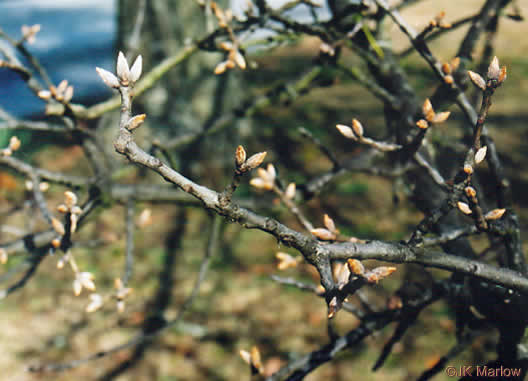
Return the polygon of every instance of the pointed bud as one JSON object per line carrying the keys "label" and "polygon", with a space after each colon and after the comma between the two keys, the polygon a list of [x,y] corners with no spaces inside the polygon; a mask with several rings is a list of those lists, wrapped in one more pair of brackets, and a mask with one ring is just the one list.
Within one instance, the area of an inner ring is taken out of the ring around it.
{"label": "pointed bud", "polygon": [[59,84],[56,89],[57,94],[63,95],[66,90],[68,86],[68,81],[66,80],[62,80]]}
{"label": "pointed bud", "polygon": [[433,118],[434,120],[435,113],[431,103],[429,99],[427,98],[424,102],[422,108],[423,115],[424,115],[427,121],[432,122]]}
{"label": "pointed bud", "polygon": [[233,60],[242,70],[246,69],[246,61],[243,55],[237,50],[236,50],[233,56]]}
{"label": "pointed bud", "polygon": [[65,235],[65,230],[64,226],[58,219],[54,218],[52,218],[52,226],[55,231],[60,235],[62,236]]}
{"label": "pointed bud", "polygon": [[13,151],[15,151],[19,149],[21,145],[21,141],[16,136],[12,136],[10,139],[9,145],[9,149]]}
{"label": "pointed bud", "polygon": [[458,201],[460,202],[457,202],[457,206],[459,210],[463,213],[467,215],[471,214],[472,212],[470,208],[467,203],[462,202]]}
{"label": "pointed bud", "polygon": [[486,83],[482,77],[479,74],[472,71],[468,71],[468,73],[473,84],[479,88],[484,91],[486,88]]}
{"label": "pointed bud", "polygon": [[246,152],[243,146],[239,145],[236,150],[235,155],[235,162],[237,167],[239,167],[246,162]]}
{"label": "pointed bud", "polygon": [[37,93],[38,97],[44,100],[48,100],[50,99],[52,94],[51,93],[49,90],[42,90]]}
{"label": "pointed bud", "polygon": [[324,216],[324,224],[327,229],[332,232],[336,232],[337,230],[334,222],[333,219],[326,214]]}
{"label": "pointed bud", "polygon": [[369,283],[377,283],[381,280],[391,275],[391,274],[397,270],[397,268],[393,267],[381,266],[369,271],[365,275],[365,277]]}
{"label": "pointed bud", "polygon": [[66,191],[64,194],[65,198],[65,202],[66,206],[70,209],[77,204],[78,200],[76,194],[70,191]]}
{"label": "pointed bud", "polygon": [[500,74],[500,70],[499,61],[497,57],[495,56],[490,64],[488,68],[487,78],[496,80],[498,79]]}
{"label": "pointed bud", "polygon": [[114,287],[119,290],[120,288],[121,290],[124,286],[122,281],[121,278],[115,278],[114,281]]}
{"label": "pointed bud", "polygon": [[313,229],[309,232],[313,235],[320,240],[327,241],[335,240],[336,239],[336,235],[332,232],[326,229],[322,228],[315,228],[317,229]]}
{"label": "pointed bud", "polygon": [[443,123],[444,122],[449,118],[450,114],[449,110],[445,112],[442,112],[435,115],[432,121],[432,123],[437,124]]}
{"label": "pointed bud", "polygon": [[152,217],[152,213],[151,209],[147,208],[140,213],[140,214],[137,221],[137,226],[140,228],[144,228],[152,224],[153,220]]}
{"label": "pointed bud", "polygon": [[103,299],[100,294],[96,294],[94,293],[89,296],[91,301],[88,305],[85,310],[87,313],[91,313],[97,311],[103,304]]}
{"label": "pointed bud", "polygon": [[348,267],[351,273],[355,274],[356,275],[362,275],[365,273],[365,269],[363,265],[359,260],[353,259],[348,259],[347,262]]}
{"label": "pointed bud", "polygon": [[458,68],[460,64],[460,58],[458,57],[456,57],[452,59],[450,63],[450,68],[451,66],[452,71],[456,71]]}
{"label": "pointed bud", "polygon": [[352,127],[353,131],[356,136],[356,137],[360,138],[362,137],[364,133],[364,129],[362,125],[357,119],[353,119],[352,122]]}
{"label": "pointed bud", "polygon": [[270,187],[270,183],[266,181],[261,178],[252,178],[250,181],[250,185],[258,189],[269,190],[273,189],[272,188],[272,184]]}
{"label": "pointed bud", "polygon": [[253,346],[251,352],[251,364],[260,372],[258,373],[262,373],[263,368],[261,360],[261,356],[259,351],[257,347],[255,346]]}
{"label": "pointed bud", "polygon": [[117,63],[116,68],[116,72],[119,78],[125,86],[129,84],[128,83],[130,79],[130,70],[126,59],[123,53],[120,51],[118,55]]}
{"label": "pointed bud", "polygon": [[63,101],[66,103],[69,103],[72,99],[74,94],[74,90],[73,86],[68,86],[64,92],[64,97]]}
{"label": "pointed bud", "polygon": [[125,126],[125,128],[129,131],[131,131],[141,126],[143,123],[146,117],[146,114],[140,114],[133,117],[129,120]]}
{"label": "pointed bud", "polygon": [[119,88],[120,84],[118,78],[112,73],[104,69],[97,67],[96,66],[96,70],[98,74],[103,81],[108,87],[113,88]]}
{"label": "pointed bud", "polygon": [[70,231],[71,233],[75,233],[77,228],[78,217],[79,216],[75,214],[71,214],[70,217],[70,223],[71,221],[70,227]]}
{"label": "pointed bud", "polygon": [[506,210],[507,209],[495,209],[489,212],[485,215],[485,219],[489,221],[490,220],[496,220],[501,218],[504,214]]}
{"label": "pointed bud", "polygon": [[134,83],[140,78],[142,71],[142,56],[138,55],[131,68],[130,69],[130,80],[133,84]]}
{"label": "pointed bud", "polygon": [[498,79],[499,84],[502,84],[507,77],[507,70],[506,66],[503,66],[500,71],[500,73]]}
{"label": "pointed bud", "polygon": [[337,298],[334,296],[328,305],[328,319],[332,319],[335,315],[337,313],[337,309],[338,305]]}
{"label": "pointed bud", "polygon": [[228,62],[232,62],[230,61],[223,61],[216,65],[216,66],[214,70],[214,74],[219,75],[224,73],[228,68]]}
{"label": "pointed bud", "polygon": [[296,184],[294,183],[290,183],[287,187],[285,193],[285,197],[289,200],[295,199],[294,198],[296,193]]}
{"label": "pointed bud", "polygon": [[336,127],[343,136],[350,139],[357,140],[357,138],[356,136],[350,127],[342,124],[337,124]]}
{"label": "pointed bud", "polygon": [[232,51],[234,49],[234,45],[230,42],[221,42],[219,46],[224,50],[228,51]]}
{"label": "pointed bud", "polygon": [[77,279],[74,279],[72,287],[73,285],[74,294],[75,296],[79,296],[81,294],[82,290],[82,286],[81,282]]}
{"label": "pointed bud", "polygon": [[276,257],[279,261],[277,268],[280,270],[284,270],[290,268],[296,267],[299,263],[298,259],[297,259],[286,253],[280,252],[276,252]]}
{"label": "pointed bud", "polygon": [[245,164],[249,170],[256,168],[261,165],[265,158],[268,152],[264,151],[263,152],[257,153],[253,155],[246,160]]}
{"label": "pointed bud", "polygon": [[349,280],[351,272],[349,268],[346,264],[341,264],[337,272],[336,278],[336,282],[338,286],[339,290],[342,290]]}
{"label": "pointed bud", "polygon": [[79,215],[82,214],[82,209],[78,206],[73,206],[75,207],[71,208],[71,213]]}
{"label": "pointed bud", "polygon": [[251,365],[251,355],[248,351],[242,350],[240,350],[239,353],[240,356],[243,360],[245,362],[249,365]]}
{"label": "pointed bud", "polygon": [[476,164],[480,164],[484,159],[486,156],[487,150],[487,146],[484,146],[479,149],[475,155],[475,162]]}

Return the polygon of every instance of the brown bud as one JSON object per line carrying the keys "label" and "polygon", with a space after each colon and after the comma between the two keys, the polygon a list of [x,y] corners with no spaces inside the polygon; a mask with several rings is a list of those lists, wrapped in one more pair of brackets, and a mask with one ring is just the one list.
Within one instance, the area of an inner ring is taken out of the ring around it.
{"label": "brown bud", "polygon": [[463,213],[468,215],[472,213],[472,212],[468,204],[459,201],[458,203],[457,201],[457,206],[459,210]]}
{"label": "brown bud", "polygon": [[443,73],[446,74],[446,75],[451,73],[451,67],[449,63],[444,63],[441,68]]}
{"label": "brown bud", "polygon": [[452,59],[450,63],[450,68],[451,66],[452,71],[456,71],[458,68],[460,64],[460,58],[458,57],[456,57]]}
{"label": "brown bud", "polygon": [[336,239],[336,235],[332,232],[326,229],[322,228],[311,229],[311,234],[313,235],[320,240],[327,241],[335,240]]}
{"label": "brown bud", "polygon": [[435,113],[431,103],[429,99],[427,98],[424,102],[422,108],[423,115],[424,115],[427,120],[427,121],[431,122],[434,119]]}
{"label": "brown bud", "polygon": [[64,194],[65,198],[65,202],[66,206],[70,209],[74,207],[77,204],[78,200],[76,194],[70,191],[66,191]]}
{"label": "brown bud", "polygon": [[237,167],[239,167],[246,162],[246,152],[243,146],[239,145],[236,150],[235,155],[235,162]]}
{"label": "brown bud", "polygon": [[214,70],[214,74],[219,75],[224,73],[228,68],[228,62],[231,62],[229,61],[223,61],[216,65],[216,66]]}
{"label": "brown bud", "polygon": [[52,218],[52,226],[55,231],[60,235],[62,236],[65,235],[65,230],[64,226],[58,219],[54,218]]}
{"label": "brown bud", "polygon": [[449,117],[451,113],[448,111],[445,112],[441,112],[436,114],[433,119],[431,123],[438,124],[445,122]]}
{"label": "brown bud", "polygon": [[330,231],[335,233],[337,230],[334,223],[333,219],[326,214],[324,216],[324,224],[326,228]]}
{"label": "brown bud", "polygon": [[126,123],[125,128],[129,131],[131,131],[141,126],[143,123],[146,117],[146,114],[140,114],[133,117]]}
{"label": "brown bud", "polygon": [[251,355],[248,351],[242,350],[240,350],[239,353],[240,356],[243,360],[245,362],[249,365],[251,365]]}
{"label": "brown bud", "polygon": [[465,188],[465,192],[467,196],[471,198],[475,197],[477,193],[475,189],[473,187],[469,186]]}
{"label": "brown bud", "polygon": [[485,219],[488,220],[493,220],[500,219],[504,214],[506,210],[507,209],[501,208],[503,209],[495,209],[489,212],[485,215]]}
{"label": "brown bud", "polygon": [[248,159],[246,160],[245,164],[249,170],[256,168],[261,165],[265,158],[267,153],[266,151],[258,153],[257,153],[253,155]]}
{"label": "brown bud", "polygon": [[482,147],[476,152],[475,157],[475,163],[478,164],[482,162],[486,156],[487,150],[487,146],[483,146],[485,147]]}
{"label": "brown bud", "polygon": [[364,133],[364,129],[362,125],[357,119],[353,119],[352,122],[352,128],[355,135],[359,138],[361,138],[362,137]]}
{"label": "brown bud", "polygon": [[503,66],[500,71],[500,73],[498,79],[499,84],[502,84],[507,77],[507,70],[506,66]]}
{"label": "brown bud", "polygon": [[363,265],[359,260],[353,259],[348,259],[347,262],[350,272],[356,275],[361,275],[365,273],[365,269]]}
{"label": "brown bud", "polygon": [[277,268],[280,270],[284,270],[290,268],[296,267],[298,265],[299,261],[295,258],[288,254],[283,252],[276,252],[276,257],[279,261]]}
{"label": "brown bud", "polygon": [[398,269],[394,267],[381,266],[371,270],[365,274],[365,276],[366,280],[370,283],[376,283],[385,278],[389,276]]}
{"label": "brown bud", "polygon": [[287,187],[285,193],[285,197],[290,200],[294,199],[296,192],[296,184],[292,182]]}
{"label": "brown bud", "polygon": [[469,164],[465,164],[463,169],[466,174],[471,175],[473,172],[473,167],[470,165]]}
{"label": "brown bud", "polygon": [[468,71],[468,76],[469,74],[470,78],[474,85],[484,91],[486,88],[486,83],[482,77],[479,74],[472,71]]}
{"label": "brown bud", "polygon": [[498,80],[500,73],[499,59],[495,56],[490,64],[488,68],[487,78],[489,79],[493,79]]}
{"label": "brown bud", "polygon": [[58,239],[56,238],[51,241],[52,247],[56,249],[60,247],[61,241]]}
{"label": "brown bud", "polygon": [[251,350],[251,364],[260,372],[258,373],[262,373],[263,369],[262,363],[261,361],[261,357],[259,349],[255,346],[253,346]]}
{"label": "brown bud", "polygon": [[234,53],[232,61],[236,63],[242,70],[246,69],[247,65],[246,66],[246,61],[243,55],[237,50],[236,51],[232,50],[236,53]]}
{"label": "brown bud", "polygon": [[427,129],[429,127],[429,123],[424,119],[420,119],[416,124],[419,128],[423,129]]}
{"label": "brown bud", "polygon": [[355,134],[352,129],[348,126],[341,124],[337,124],[336,127],[343,136],[350,139],[357,140],[357,138]]}

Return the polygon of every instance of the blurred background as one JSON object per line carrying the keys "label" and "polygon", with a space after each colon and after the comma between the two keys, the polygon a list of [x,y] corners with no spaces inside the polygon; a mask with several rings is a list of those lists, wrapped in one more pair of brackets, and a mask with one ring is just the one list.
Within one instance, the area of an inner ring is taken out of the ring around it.
{"label": "blurred background", "polygon": [[[198,298],[180,323],[154,342],[135,367],[114,378],[120,380],[245,380],[249,371],[238,355],[239,350],[259,345],[267,371],[277,370],[288,359],[312,351],[327,342],[326,308],[320,297],[272,282],[269,276],[277,273],[275,253],[283,249],[268,235],[227,224],[222,227],[222,243]],[[63,373],[38,376],[23,371],[30,364],[73,360],[125,342],[138,332],[155,302],[159,275],[165,270],[172,235],[181,212],[178,206],[138,204],[137,214],[149,208],[153,221],[136,234],[136,264],[131,286],[135,289],[123,316],[111,308],[86,315],[86,297],[73,297],[70,274],[56,270],[56,257],[45,260],[32,280],[22,289],[0,302],[0,367],[7,380],[96,380],[132,354],[130,349]],[[230,177],[234,147],[242,143],[249,152],[268,151],[267,161],[275,163],[281,178],[300,183],[331,168],[331,162],[299,134],[298,127],[305,127],[344,160],[355,154],[336,132],[334,126],[358,117],[371,134],[382,136],[383,105],[348,76],[328,74],[329,81],[284,101],[279,99],[250,116],[236,119],[222,134],[182,149],[175,162],[179,170],[220,191]],[[214,76],[214,66],[223,59],[219,53],[203,52],[167,74],[164,82],[137,99],[136,110],[148,113],[148,126],[137,133],[141,142],[168,139],[193,131],[226,112],[241,109],[254,98],[299,79],[318,60],[320,41],[314,38],[302,38],[288,44],[260,45],[248,52],[249,70]],[[21,38],[21,25],[41,24],[35,43],[27,46],[47,70],[55,84],[66,78],[75,88],[74,102],[90,106],[113,95],[96,76],[95,66],[113,71],[117,48],[126,51],[140,1],[3,0],[0,4],[0,29],[15,39]],[[337,179],[322,195],[301,206],[312,220],[322,226],[322,214],[330,214],[343,234],[366,239],[404,240],[423,216],[405,197],[405,189],[386,179],[358,173]],[[528,113],[524,102],[528,92],[527,23],[503,18],[494,42],[495,53],[508,68],[508,78],[495,97],[487,125],[503,157],[513,188],[523,231],[528,227],[528,172],[524,172],[528,159]],[[347,351],[309,375],[306,380],[412,380],[455,343],[453,319],[447,305],[439,303],[426,310],[402,343],[398,344],[386,365],[375,373],[369,371],[392,330],[387,329],[363,342],[357,350]],[[144,72],[208,31],[208,22],[196,1],[152,1],[139,44],[131,52],[144,55]],[[80,234],[76,255],[83,267],[94,273],[100,290],[110,289],[124,262],[124,207],[116,203],[97,214]],[[184,238],[180,247],[174,248],[171,297],[164,313],[168,319],[175,316],[192,287],[207,241],[203,233],[209,229],[209,215],[200,209],[191,209],[184,214]],[[21,157],[42,167],[72,174],[88,174],[82,151],[69,141],[56,142],[48,134],[24,133]],[[0,69],[0,107],[19,118],[42,119],[45,103],[33,96],[18,76]],[[424,0],[403,9],[405,19],[419,30],[444,9],[449,22],[477,13],[483,0],[448,1]],[[402,57],[403,66],[420,96],[430,96],[436,81],[426,63],[415,53]],[[25,200],[24,182],[8,172],[0,172],[0,204],[3,209]],[[467,27],[463,27],[430,43],[432,51],[444,61],[452,58]],[[484,363],[494,343],[484,338],[456,359],[454,366]],[[145,182],[160,183],[159,179],[128,168],[115,176],[122,183]],[[370,299],[382,306],[401,275],[369,291]],[[399,53],[409,47],[407,40],[392,23],[385,40]],[[460,137],[452,131],[464,120],[461,112],[453,107],[449,126],[438,131],[438,139]],[[274,197],[251,190],[245,180],[236,195],[274,204]],[[284,274],[315,283],[318,277],[310,266],[303,265]],[[340,333],[348,332],[359,323],[352,315],[341,313],[335,322]],[[291,227],[299,228],[298,222],[285,210],[273,207],[270,213]],[[47,195],[52,206],[60,203],[64,188],[52,186]],[[303,23],[314,16],[302,5],[291,16]],[[109,152],[116,124],[102,125]],[[243,37],[244,42],[268,36],[269,32],[256,30]],[[239,14],[244,0],[230,2],[235,14]],[[2,271],[7,272],[23,259],[12,258]],[[322,21],[330,15],[325,6],[316,14]],[[1,129],[2,147],[13,133]],[[518,1],[522,15],[528,15],[528,3]],[[344,59],[350,66],[359,60],[351,54]],[[0,236],[4,243],[14,238],[4,231]],[[267,1],[276,8],[287,1]],[[436,380],[450,379],[441,373]],[[23,225],[23,219],[8,222]]]}

